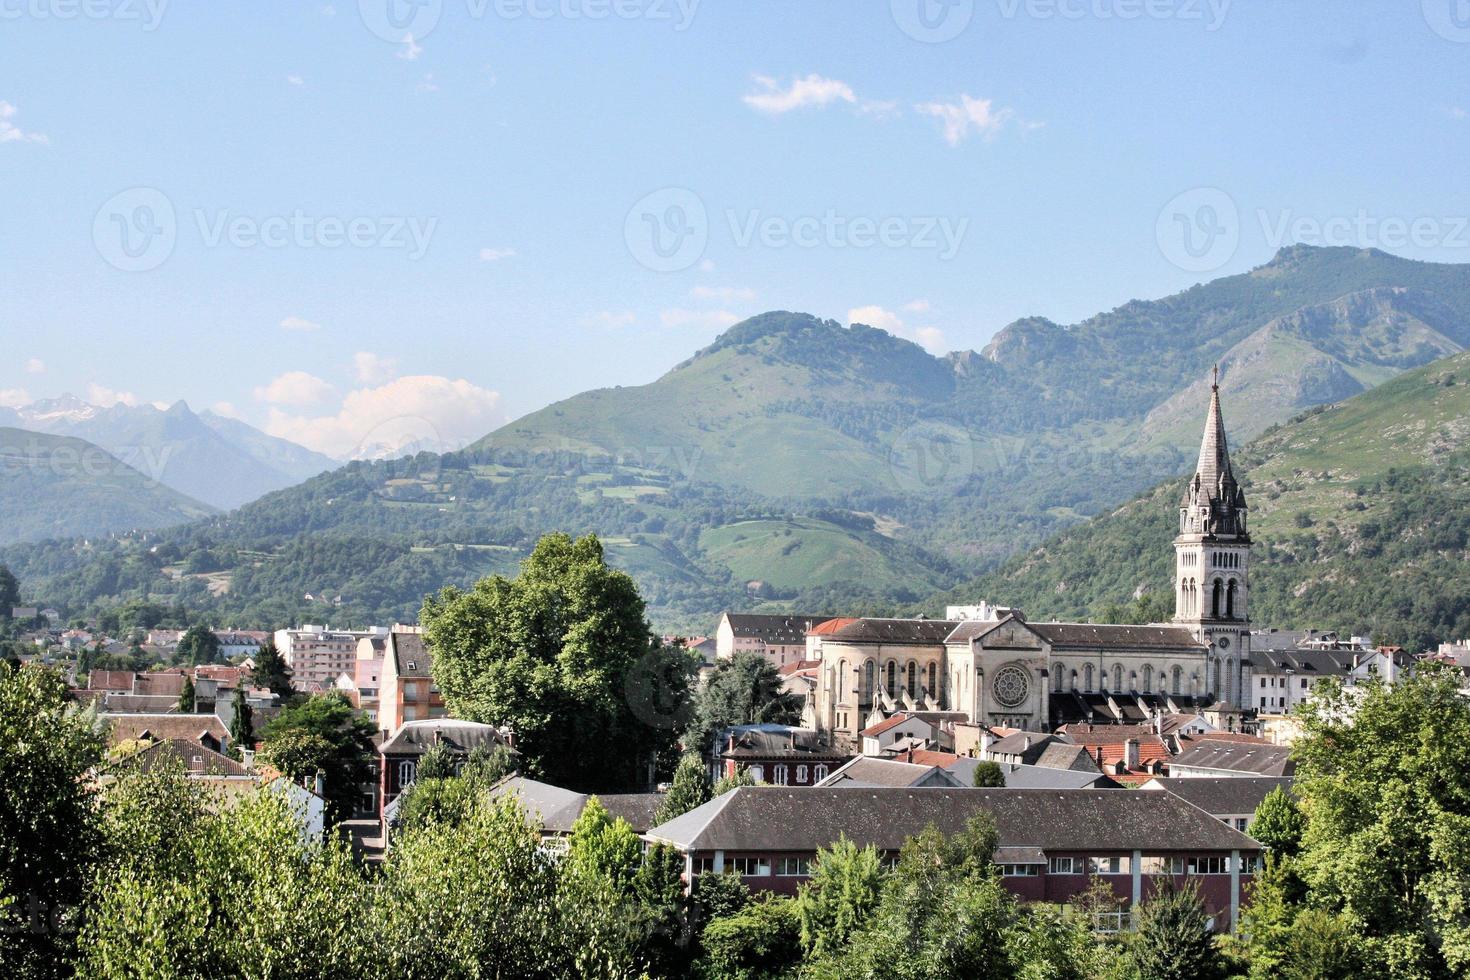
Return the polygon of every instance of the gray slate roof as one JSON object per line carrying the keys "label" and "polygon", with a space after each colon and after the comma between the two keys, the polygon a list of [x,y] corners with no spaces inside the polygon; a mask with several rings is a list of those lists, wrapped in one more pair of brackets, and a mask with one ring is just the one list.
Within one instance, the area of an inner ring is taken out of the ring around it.
{"label": "gray slate roof", "polygon": [[397,672],[400,677],[426,678],[431,677],[431,655],[420,632],[394,629],[391,635],[396,662]]}
{"label": "gray slate roof", "polygon": [[[519,776],[510,776],[498,783],[489,791],[492,799],[515,795],[528,816],[538,819],[545,833],[561,835],[568,834],[591,798],[591,794],[586,794]],[[634,831],[641,834],[647,831],[653,823],[653,815],[662,799],[661,794],[611,794],[597,797],[612,817],[626,819]]]}
{"label": "gray slate roof", "polygon": [[1206,649],[1187,628],[1171,626],[1151,626],[1032,622],[1027,624],[1050,643],[1054,650],[1111,648],[1133,650],[1177,650],[1198,651]]}
{"label": "gray slate roof", "polygon": [[936,766],[928,766],[867,756],[859,756],[835,770],[816,786],[823,787],[879,786],[890,787],[911,787],[933,777],[937,771],[945,785],[963,785],[950,774]]}
{"label": "gray slate roof", "polygon": [[779,615],[726,613],[725,616],[735,636],[745,638],[758,638],[766,644],[789,645],[804,643],[807,631],[832,617],[794,614],[783,614]]}
{"label": "gray slate roof", "polygon": [[1290,759],[1290,751],[1288,747],[1264,743],[1240,742],[1221,739],[1200,739],[1171,760],[1171,769],[1189,767],[1253,773],[1265,776],[1292,776],[1296,763]]}
{"label": "gray slate roof", "polygon": [[1164,790],[1215,816],[1253,814],[1266,795],[1277,788],[1291,789],[1292,779],[1283,777],[1221,777],[1217,778],[1161,778],[1155,781]]}
{"label": "gray slate roof", "polygon": [[384,755],[420,755],[438,741],[443,741],[451,752],[464,754],[481,745],[494,745],[503,741],[495,726],[455,719],[441,718],[405,722],[379,749]]}
{"label": "gray slate roof", "polygon": [[1153,853],[1210,850],[1259,851],[1259,844],[1171,794],[1097,790],[949,789],[739,787],[648,832],[647,837],[689,851],[812,852],[845,836],[861,847],[871,844],[883,851],[894,851],[931,824],[948,835],[962,830],[971,816],[984,810],[995,819],[1001,847],[1026,846],[1058,851],[1107,852],[1142,849]]}

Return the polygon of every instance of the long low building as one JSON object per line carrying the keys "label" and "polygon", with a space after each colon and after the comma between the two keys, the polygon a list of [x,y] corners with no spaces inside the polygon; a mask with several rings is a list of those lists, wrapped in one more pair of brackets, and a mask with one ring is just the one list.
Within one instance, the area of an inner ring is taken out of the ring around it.
{"label": "long low building", "polygon": [[996,859],[1008,889],[1023,900],[1065,903],[1088,888],[1090,876],[1106,881],[1123,902],[1136,905],[1170,880],[1195,880],[1218,929],[1233,928],[1238,919],[1242,895],[1261,857],[1259,843],[1170,794],[1098,790],[961,789],[870,787],[793,789],[782,787],[741,787],[648,831],[646,840],[671,845],[684,855],[688,880],[699,874],[734,871],[753,889],[792,894],[809,876],[815,852],[844,836],[860,846],[873,845],[888,859],[897,856],[905,841],[932,825],[947,834],[957,833],[976,813],[990,813],[1000,835]]}

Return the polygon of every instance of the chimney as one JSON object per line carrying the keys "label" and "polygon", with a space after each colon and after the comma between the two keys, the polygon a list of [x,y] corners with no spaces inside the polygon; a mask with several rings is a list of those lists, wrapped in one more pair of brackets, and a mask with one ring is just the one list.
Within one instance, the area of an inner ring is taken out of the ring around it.
{"label": "chimney", "polygon": [[319,796],[324,796],[324,778],[322,773],[319,770],[316,774],[314,782],[314,792]]}
{"label": "chimney", "polygon": [[984,759],[988,758],[989,749],[993,739],[992,734],[988,726],[982,726],[980,733],[980,740],[979,744],[980,750],[980,758]]}
{"label": "chimney", "polygon": [[1023,737],[1023,752],[1027,750],[1031,747],[1031,736],[1028,734]]}
{"label": "chimney", "polygon": [[1139,769],[1139,742],[1137,738],[1129,738],[1125,740],[1124,747],[1124,762],[1127,769],[1133,771]]}

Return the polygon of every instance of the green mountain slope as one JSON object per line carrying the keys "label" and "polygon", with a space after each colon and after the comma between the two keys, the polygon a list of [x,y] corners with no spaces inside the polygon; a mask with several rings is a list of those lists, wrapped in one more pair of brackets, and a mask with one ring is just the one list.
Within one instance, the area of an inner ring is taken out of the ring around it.
{"label": "green mountain slope", "polygon": [[[1470,354],[1461,353],[1405,374],[1341,404],[1312,412],[1272,429],[1234,455],[1236,471],[1247,491],[1255,549],[1252,573],[1252,620],[1262,626],[1327,628],[1370,633],[1417,648],[1470,634],[1470,581],[1464,573],[1470,546]],[[1167,482],[1105,516],[1068,531],[947,596],[986,599],[1020,606],[1034,617],[1110,617],[1143,610],[1171,614],[1172,541],[1184,478]],[[1232,405],[1225,399],[1226,423],[1232,422]],[[1145,602],[1120,609],[1142,595]]]}
{"label": "green mountain slope", "polygon": [[84,440],[0,427],[0,544],[58,538],[101,535],[180,524],[212,513],[209,507],[161,485]]}

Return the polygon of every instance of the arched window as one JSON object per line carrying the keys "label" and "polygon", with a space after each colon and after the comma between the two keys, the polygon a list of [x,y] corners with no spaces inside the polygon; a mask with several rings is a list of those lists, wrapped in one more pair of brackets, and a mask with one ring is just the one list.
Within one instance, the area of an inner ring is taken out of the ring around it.
{"label": "arched window", "polygon": [[836,696],[839,703],[845,698],[846,690],[846,660],[839,660],[837,667],[836,690]]}
{"label": "arched window", "polygon": [[1052,688],[1053,692],[1058,693],[1062,692],[1063,688],[1064,669],[1059,664],[1053,671],[1053,684]]}
{"label": "arched window", "polygon": [[928,666],[928,693],[931,698],[937,697],[938,693],[937,688],[937,663],[931,662]]}
{"label": "arched window", "polygon": [[1172,668],[1172,682],[1171,686],[1172,694],[1178,696],[1182,694],[1182,668],[1177,665]]}
{"label": "arched window", "polygon": [[1094,692],[1094,670],[1093,665],[1089,663],[1085,667],[1085,683],[1084,692],[1090,694]]}
{"label": "arched window", "polygon": [[1145,665],[1143,672],[1143,684],[1142,691],[1146,694],[1151,693],[1153,681],[1153,669],[1151,665]]}
{"label": "arched window", "polygon": [[911,661],[907,664],[906,690],[910,699],[916,698],[917,694],[917,667],[915,663]]}
{"label": "arched window", "polygon": [[1075,669],[1070,672],[1070,685],[1069,690],[1072,692],[1076,692],[1078,683],[1078,673]]}
{"label": "arched window", "polygon": [[1221,580],[1217,578],[1214,580],[1213,587],[1212,610],[1211,617],[1218,620],[1221,616],[1222,596],[1223,590]]}
{"label": "arched window", "polygon": [[1235,602],[1237,583],[1233,578],[1229,583],[1227,588],[1226,595],[1225,618],[1230,619],[1235,619]]}
{"label": "arched window", "polygon": [[868,701],[872,700],[875,682],[875,676],[876,666],[874,660],[868,660],[865,665],[864,670],[864,700]]}
{"label": "arched window", "polygon": [[1224,691],[1222,685],[1221,663],[1218,658],[1213,660],[1214,679],[1213,688],[1208,694],[1212,695],[1218,700],[1224,698]]}
{"label": "arched window", "polygon": [[399,762],[399,783],[400,787],[406,787],[414,782],[416,771],[416,762],[412,760]]}
{"label": "arched window", "polygon": [[895,696],[896,692],[896,663],[890,660],[887,665],[886,690],[889,697]]}
{"label": "arched window", "polygon": [[1115,693],[1121,693],[1123,690],[1123,669],[1121,664],[1115,664],[1113,675],[1113,688]]}

